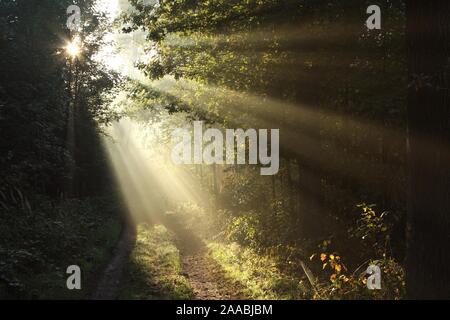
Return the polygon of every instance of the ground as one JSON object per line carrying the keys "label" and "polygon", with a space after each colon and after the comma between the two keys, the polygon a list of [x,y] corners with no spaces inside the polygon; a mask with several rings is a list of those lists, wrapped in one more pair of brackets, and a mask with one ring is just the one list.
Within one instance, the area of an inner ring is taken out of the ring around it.
{"label": "ground", "polygon": [[259,255],[236,244],[227,244],[223,242],[209,242],[202,239],[184,226],[183,220],[175,215],[165,215],[156,222],[131,225],[125,228],[117,245],[110,263],[106,268],[97,288],[93,295],[93,299],[131,299],[135,300],[164,299],[227,300],[260,299],[302,299],[307,297],[308,291],[304,284],[306,279],[289,276],[279,271],[274,261],[268,257]]}
{"label": "ground", "polygon": [[192,234],[172,221],[166,221],[167,227],[161,224],[155,225],[142,224],[136,227],[130,226],[125,229],[118,243],[110,263],[106,269],[93,296],[94,299],[191,299],[206,300],[245,299],[244,288],[226,277],[224,272],[218,264],[212,258],[206,245]]}

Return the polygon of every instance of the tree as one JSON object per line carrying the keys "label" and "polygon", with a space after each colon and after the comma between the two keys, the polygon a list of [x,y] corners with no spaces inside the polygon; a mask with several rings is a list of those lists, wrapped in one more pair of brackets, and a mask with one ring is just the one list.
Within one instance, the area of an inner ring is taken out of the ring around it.
{"label": "tree", "polygon": [[409,147],[408,152],[409,174],[407,268],[407,293],[409,298],[425,299],[450,297],[450,275],[449,271],[450,257],[450,155],[449,151],[450,133],[449,59],[450,51],[450,2],[443,0],[429,1],[411,0],[407,2],[407,24],[410,83],[409,87],[408,114]]}

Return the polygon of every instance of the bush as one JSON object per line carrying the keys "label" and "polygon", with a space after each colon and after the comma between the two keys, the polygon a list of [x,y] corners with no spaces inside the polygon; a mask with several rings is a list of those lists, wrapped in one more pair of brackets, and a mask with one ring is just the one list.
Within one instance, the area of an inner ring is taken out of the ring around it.
{"label": "bush", "polygon": [[232,242],[236,242],[242,245],[252,247],[254,248],[258,246],[259,240],[260,221],[258,216],[254,212],[250,212],[241,216],[232,218],[228,226],[226,231],[228,240]]}

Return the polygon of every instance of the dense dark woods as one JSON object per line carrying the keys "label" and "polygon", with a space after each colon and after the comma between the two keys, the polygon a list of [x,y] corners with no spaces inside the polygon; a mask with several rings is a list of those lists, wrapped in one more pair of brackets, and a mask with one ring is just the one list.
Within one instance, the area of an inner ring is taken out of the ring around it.
{"label": "dense dark woods", "polygon": [[450,130],[449,121],[449,68],[450,4],[445,1],[408,1],[408,52],[410,79],[408,103],[408,157],[409,189],[408,212],[408,238],[407,277],[408,298],[433,298],[448,299],[450,292],[450,281],[447,264],[450,259],[448,247],[450,240],[450,222],[448,213],[450,197],[449,190],[450,173],[449,169],[450,155],[448,147]]}
{"label": "dense dark woods", "polygon": [[[2,48],[1,52],[2,88],[2,156],[1,175],[4,180],[1,187],[20,185],[32,188],[37,192],[55,195],[63,190],[57,188],[65,174],[64,134],[65,130],[65,106],[68,100],[63,77],[65,59],[54,55],[60,40],[57,33],[64,23],[64,18],[58,13],[64,6],[51,7],[43,5],[41,10],[24,2],[2,1]],[[47,9],[52,9],[50,15]]]}
{"label": "dense dark woods", "polygon": [[[213,282],[243,294],[239,297],[266,299],[357,299],[450,298],[449,247],[450,170],[448,81],[450,6],[446,1],[400,1],[224,0],[118,1],[120,13],[113,22],[95,8],[93,0],[75,1],[84,13],[80,32],[68,31],[66,9],[73,1],[31,0],[0,0],[0,298],[90,298],[122,230],[122,201],[135,222],[149,221],[150,227],[138,227],[136,244],[119,242],[118,251],[126,270],[119,298],[210,298],[198,283]],[[193,120],[202,120],[208,128],[280,129],[280,170],[273,176],[261,176],[259,165],[203,164],[180,166],[152,160],[152,152],[163,157],[173,147],[170,136],[173,129],[191,127]],[[146,48],[140,59],[123,53],[124,47],[137,45],[126,41],[115,48],[121,59],[135,62],[141,78],[120,71],[94,57],[109,45],[104,36],[114,30],[121,37],[143,35],[138,45]],[[83,269],[83,290],[66,290],[66,267],[75,263]],[[365,26],[368,6],[376,4],[382,9],[382,27],[371,31]],[[227,280],[196,279],[189,270],[206,266],[222,272]],[[381,267],[381,288],[369,291],[367,268],[372,265]],[[81,51],[71,55],[66,45],[78,38]],[[191,252],[198,243],[205,247],[206,257]],[[119,247],[134,247],[129,258]]]}
{"label": "dense dark woods", "polygon": [[[65,12],[70,2],[42,2],[2,1],[2,60],[2,97],[4,109],[2,109],[2,155],[2,176],[5,181],[1,184],[6,188],[20,185],[23,188],[30,188],[35,192],[52,196],[60,196],[65,193],[63,180],[67,175],[67,167],[72,160],[66,150],[67,124],[69,105],[75,104],[75,120],[79,126],[93,126],[94,117],[102,121],[108,121],[108,115],[104,108],[101,94],[102,90],[113,87],[114,76],[95,66],[95,62],[91,61],[93,54],[101,44],[100,18],[94,19],[84,31],[92,38],[90,43],[86,43],[84,55],[72,61],[64,55],[63,48],[70,37],[70,33],[66,26],[67,16]],[[79,129],[77,134],[94,135],[87,130]],[[90,153],[83,147],[79,147],[78,153]],[[77,140],[82,143],[84,139],[80,136]]]}
{"label": "dense dark woods", "polygon": [[[104,109],[103,91],[113,88],[116,75],[108,73],[92,60],[92,55],[100,46],[102,18],[92,16],[85,30],[91,38],[91,43],[86,42],[83,55],[71,61],[63,49],[72,38],[66,26],[67,17],[66,10],[71,1],[1,1],[0,6],[0,153],[0,210],[0,297],[59,298],[71,296],[59,282],[71,260],[78,256],[88,270],[95,269],[88,264],[99,263],[104,253],[95,253],[97,245],[103,248],[112,243],[98,243],[114,236],[100,234],[108,228],[118,229],[113,205],[104,199],[110,181],[106,159],[99,141],[96,119],[103,122],[113,115]],[[93,5],[90,1],[83,1],[83,8],[87,10]],[[69,130],[73,130],[73,146],[68,141]],[[69,120],[69,113],[73,113],[72,126]]]}

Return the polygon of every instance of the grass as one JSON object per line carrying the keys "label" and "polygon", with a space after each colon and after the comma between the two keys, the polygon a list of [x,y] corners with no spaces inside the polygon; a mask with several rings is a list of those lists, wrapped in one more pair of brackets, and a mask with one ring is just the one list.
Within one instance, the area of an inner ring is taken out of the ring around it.
{"label": "grass", "polygon": [[193,299],[193,292],[188,281],[182,274],[182,265],[179,251],[174,244],[173,234],[161,225],[151,226],[143,224],[138,226],[136,243],[127,266],[121,290],[120,299],[133,300],[172,299],[178,300],[183,299]]}
{"label": "grass", "polygon": [[[119,214],[120,210],[118,205],[109,197],[78,200],[68,200],[58,203],[43,200],[37,201],[38,205],[30,212],[19,208],[9,208],[0,214],[0,298],[5,299],[88,299],[95,285],[98,275],[109,259],[111,252],[119,237],[121,229]],[[68,290],[66,286],[67,275],[66,270],[69,265],[77,265],[81,268],[82,276],[82,290]]]}
{"label": "grass", "polygon": [[259,255],[249,248],[244,248],[236,244],[226,244],[215,242],[210,242],[208,246],[210,254],[215,261],[222,266],[228,277],[242,284],[245,288],[244,293],[251,298],[259,300],[293,300],[304,299],[308,297],[310,293],[303,279],[294,278],[279,271],[274,260],[267,256],[263,256]]}

